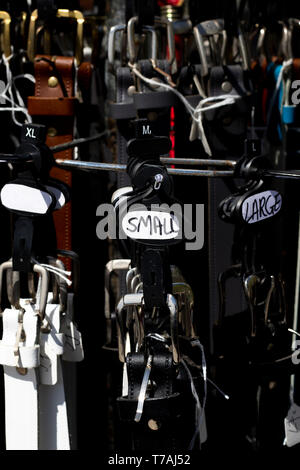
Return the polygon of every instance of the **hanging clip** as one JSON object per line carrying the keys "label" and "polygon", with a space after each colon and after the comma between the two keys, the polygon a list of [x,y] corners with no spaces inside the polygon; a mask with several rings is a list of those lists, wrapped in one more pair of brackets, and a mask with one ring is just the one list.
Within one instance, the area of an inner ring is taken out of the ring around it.
{"label": "hanging clip", "polygon": [[155,178],[154,188],[155,190],[159,190],[161,186],[162,182],[164,178],[162,174],[156,174],[154,180]]}

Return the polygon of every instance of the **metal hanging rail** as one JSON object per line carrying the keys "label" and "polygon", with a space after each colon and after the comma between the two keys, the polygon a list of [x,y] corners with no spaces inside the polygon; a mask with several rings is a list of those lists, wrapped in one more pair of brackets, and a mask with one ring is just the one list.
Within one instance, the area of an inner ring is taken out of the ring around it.
{"label": "metal hanging rail", "polygon": [[[67,169],[92,170],[105,171],[126,172],[126,165],[124,164],[90,162],[69,160],[65,160],[57,159],[56,163],[59,167]],[[235,173],[231,170],[202,170],[194,169],[172,168],[167,168],[168,173],[172,175],[189,176],[216,177],[232,177]],[[164,158],[164,160],[173,160],[169,163],[175,165],[177,159],[170,159]],[[209,166],[220,166],[213,164],[214,160],[209,160]],[[201,160],[197,161],[201,163]]]}

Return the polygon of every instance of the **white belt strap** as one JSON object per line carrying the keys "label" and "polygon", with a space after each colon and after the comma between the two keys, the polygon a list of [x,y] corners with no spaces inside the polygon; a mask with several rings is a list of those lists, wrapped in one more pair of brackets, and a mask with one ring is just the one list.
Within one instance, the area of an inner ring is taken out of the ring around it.
{"label": "white belt strap", "polygon": [[[73,294],[68,294],[67,312],[61,315],[59,304],[51,304],[52,297],[49,293],[45,314],[45,320],[49,327],[47,331],[40,331],[40,325],[34,308],[29,299],[20,299],[21,309],[6,309],[3,313],[3,336],[0,342],[0,362],[4,367],[5,398],[6,434],[6,450],[70,450],[69,424],[62,366],[62,358],[67,369],[69,362],[77,362],[83,360],[84,356],[81,335],[73,321]],[[72,431],[72,416],[76,411],[75,398],[68,395],[71,427]],[[76,371],[70,363],[66,378],[74,384]],[[69,386],[70,391],[75,386]]]}
{"label": "white belt strap", "polygon": [[60,331],[60,305],[54,304],[48,304],[46,308],[45,318],[50,327],[49,333],[41,333],[41,340],[40,338],[41,350],[40,381],[39,392],[39,410],[40,414],[39,431],[39,450],[70,450],[69,430],[66,401],[61,363],[61,358],[64,348],[64,336]]}
{"label": "white belt strap", "polygon": [[[4,367],[5,401],[5,412],[6,450],[38,450],[38,389],[36,372],[36,368],[39,364],[39,347],[37,344],[38,319],[31,305],[27,305],[23,316],[21,310],[7,309],[3,312],[3,336],[0,342],[0,361]],[[24,334],[22,336],[22,328],[20,329],[22,317]]]}
{"label": "white belt strap", "polygon": [[5,400],[5,423],[6,445],[6,450],[38,450],[38,397],[37,386],[36,369],[28,369],[25,376],[20,375],[15,367],[8,366],[4,366]]}
{"label": "white belt strap", "polygon": [[57,373],[57,381],[55,385],[48,385],[40,384],[39,389],[39,450],[70,450],[70,444],[68,420],[63,377],[60,357],[58,358],[56,371]]}

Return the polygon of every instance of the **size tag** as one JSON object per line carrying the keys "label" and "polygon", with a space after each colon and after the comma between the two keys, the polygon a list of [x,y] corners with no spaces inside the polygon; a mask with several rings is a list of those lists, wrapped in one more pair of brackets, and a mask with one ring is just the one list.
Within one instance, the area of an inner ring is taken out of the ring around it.
{"label": "size tag", "polygon": [[31,124],[23,124],[21,131],[21,141],[24,142],[43,143],[45,142],[46,138],[46,126],[43,125],[30,123]]}
{"label": "size tag", "polygon": [[255,194],[245,199],[242,204],[242,216],[244,220],[247,224],[251,224],[260,222],[266,219],[273,217],[278,214],[281,209],[282,205],[282,198],[281,194],[274,190],[268,190],[260,193]]}
{"label": "size tag", "polygon": [[131,211],[126,214],[122,220],[122,228],[126,236],[133,239],[148,240],[170,240],[178,238],[180,234],[180,225],[177,217],[173,214],[167,212],[153,211]]}
{"label": "size tag", "polygon": [[300,406],[299,406],[294,403],[290,408],[288,412],[288,414],[284,421],[285,428],[286,444],[289,448],[295,445],[300,443]]}
{"label": "size tag", "polygon": [[261,155],[261,141],[257,139],[246,139],[244,145],[245,143],[245,154],[249,157],[253,157]]}

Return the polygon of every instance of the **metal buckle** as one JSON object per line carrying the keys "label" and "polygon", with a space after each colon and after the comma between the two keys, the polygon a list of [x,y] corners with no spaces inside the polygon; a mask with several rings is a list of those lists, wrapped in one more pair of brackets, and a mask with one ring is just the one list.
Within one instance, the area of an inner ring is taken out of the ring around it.
{"label": "metal buckle", "polygon": [[47,270],[43,267],[37,264],[36,263],[33,267],[33,271],[41,275],[41,285],[40,294],[39,307],[38,312],[37,312],[41,319],[43,321],[45,317],[45,312],[47,303],[48,295],[48,286],[49,278]]}
{"label": "metal buckle", "polygon": [[173,282],[172,284],[173,294],[177,299],[178,306],[179,310],[179,322],[186,337],[190,338],[195,337],[195,333],[193,325],[193,315],[194,299],[193,292],[189,284],[185,282]]}
{"label": "metal buckle", "polygon": [[118,340],[118,344],[119,358],[120,362],[125,363],[126,357],[126,349],[125,340],[126,342],[125,324],[123,320],[123,313],[127,307],[136,307],[144,305],[143,297],[143,293],[138,294],[127,294],[122,297],[119,302],[116,309],[117,330]]}
{"label": "metal buckle", "polygon": [[[151,59],[156,60],[157,54],[157,36],[155,26],[165,26],[167,31],[167,40],[168,44],[169,56],[168,62],[171,66],[175,59],[175,43],[173,27],[172,22],[171,22],[164,18],[156,18],[156,22],[154,27],[146,26],[142,31],[151,33]],[[137,54],[136,51],[134,35],[135,35],[135,25],[138,21],[138,17],[136,16],[131,18],[128,22],[127,28],[128,38],[128,51],[129,61],[132,65],[135,63]]]}
{"label": "metal buckle", "polygon": [[0,11],[0,19],[3,23],[4,26],[3,31],[3,35],[1,35],[1,50],[3,51],[5,58],[9,57],[12,53],[11,43],[10,38],[10,29],[11,19],[10,15],[6,12],[4,11]]}
{"label": "metal buckle", "polygon": [[[116,311],[117,324],[118,336],[118,340],[119,358],[121,362],[125,363],[126,358],[125,347],[125,340],[126,336],[125,329],[125,323],[123,319],[123,312],[126,311],[126,308],[140,307],[144,306],[144,295],[141,291],[141,293],[127,294],[121,298],[118,304]],[[178,307],[177,302],[174,296],[170,294],[167,294],[167,305],[169,309],[170,315],[170,332],[172,347],[173,360],[174,364],[178,364],[180,360],[179,346],[178,337]]]}
{"label": "metal buckle", "polygon": [[131,261],[130,259],[115,259],[111,260],[106,264],[105,269],[104,283],[105,287],[105,306],[104,310],[106,323],[106,338],[107,344],[110,344],[112,340],[112,328],[111,321],[110,298],[110,281],[112,273],[116,271],[124,271],[124,270],[128,271]]}
{"label": "metal buckle", "polygon": [[[59,297],[60,309],[60,313],[64,313],[67,311],[68,293],[68,289],[67,282],[63,279],[60,277],[56,275],[54,275],[56,279],[56,281],[58,285]],[[53,265],[63,270],[65,270],[66,269],[64,264],[61,259],[56,259]]]}
{"label": "metal buckle", "polygon": [[254,337],[256,334],[256,320],[255,309],[257,305],[257,288],[260,283],[260,277],[255,273],[243,276],[243,285],[244,291],[249,307],[251,318],[251,337]]}
{"label": "metal buckle", "polygon": [[282,56],[285,60],[292,58],[292,47],[291,43],[292,37],[292,31],[294,26],[297,25],[297,20],[293,19],[289,19],[290,30],[287,26],[284,21],[278,21],[278,24],[280,24],[282,28],[282,34],[279,46],[278,52],[278,56]]}
{"label": "metal buckle", "polygon": [[[43,267],[37,264],[33,265],[33,271],[41,275],[41,284],[39,304],[38,314],[42,321],[45,316],[45,311],[47,303],[48,293],[48,274],[47,270]],[[20,301],[19,280],[19,272],[12,272],[12,280],[13,284],[9,294],[11,304],[16,308],[20,308],[19,301]],[[13,264],[12,260],[5,262],[0,265],[0,305],[1,307],[2,293],[2,289],[3,275],[5,271],[9,269],[13,270]],[[1,309],[2,312],[2,306]]]}
{"label": "metal buckle", "polygon": [[177,266],[171,265],[172,281],[172,290],[173,294],[177,301],[178,307],[178,322],[182,329],[184,335],[189,338],[192,338],[196,336],[194,331],[193,320],[194,296],[191,286],[187,283],[180,270]]}
{"label": "metal buckle", "polygon": [[131,283],[133,279],[138,272],[137,268],[135,267],[130,269],[129,269],[126,275],[126,282],[127,292],[131,293]]}
{"label": "metal buckle", "polygon": [[208,38],[211,48],[215,53],[215,49],[214,38],[216,36],[222,36],[222,45],[220,54],[220,58],[223,63],[224,58],[226,45],[227,41],[227,36],[226,32],[224,28],[224,19],[216,19],[203,22],[194,27],[193,31],[196,44],[200,57],[201,63],[201,76],[207,76],[209,71],[209,64],[208,66],[206,47],[205,48],[204,38]]}
{"label": "metal buckle", "polygon": [[[206,47],[204,42],[204,38],[208,38],[213,60],[216,65],[220,65],[216,62],[223,64],[225,57],[225,53],[227,42],[227,34],[224,28],[224,19],[216,19],[203,22],[194,27],[193,31],[196,44],[200,57],[201,63],[201,74],[203,77],[208,75],[209,71],[209,64],[208,64]],[[244,37],[241,30],[239,28],[238,35],[239,48],[242,62],[243,70],[249,70],[249,61],[247,49]],[[220,54],[218,54],[214,37],[221,36],[222,38],[222,42]]]}
{"label": "metal buckle", "polygon": [[[76,20],[77,24],[76,40],[75,51],[75,57],[78,65],[82,62],[83,52],[83,25],[85,20],[83,14],[79,10],[58,9],[56,14],[57,18],[67,18]],[[33,62],[36,52],[36,25],[38,17],[38,10],[36,9],[31,14],[29,27],[27,49],[28,58]]]}
{"label": "metal buckle", "polygon": [[259,26],[259,31],[258,36],[256,50],[257,48],[257,54],[258,56],[261,55],[262,51],[263,51],[264,43],[266,35],[266,31],[267,31],[266,27],[262,26],[260,28]]}
{"label": "metal buckle", "polygon": [[139,285],[140,285],[141,281],[141,274],[139,273],[135,275],[131,282],[131,283],[129,291],[131,293],[136,293],[136,290]]}
{"label": "metal buckle", "polygon": [[114,73],[115,53],[115,48],[116,34],[119,32],[124,32],[126,28],[126,24],[120,24],[112,27],[110,29],[108,37],[108,65],[111,72]]}
{"label": "metal buckle", "polygon": [[294,18],[290,18],[288,21],[289,25],[289,29],[288,27],[286,32],[285,30],[285,35],[283,38],[284,43],[285,41],[286,49],[285,47],[286,55],[286,59],[293,59],[292,40],[294,29],[295,27],[300,29],[300,19]]}
{"label": "metal buckle", "polygon": [[[138,21],[138,17],[136,16],[131,18],[128,22],[127,28],[128,36],[128,50],[129,62],[134,65],[136,58],[136,50],[134,38],[135,32],[135,25]],[[143,32],[150,32],[151,36],[151,58],[156,60],[157,52],[157,35],[154,27],[150,26],[143,27]]]}

